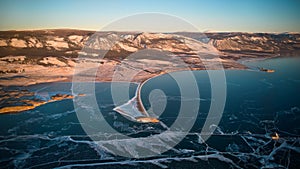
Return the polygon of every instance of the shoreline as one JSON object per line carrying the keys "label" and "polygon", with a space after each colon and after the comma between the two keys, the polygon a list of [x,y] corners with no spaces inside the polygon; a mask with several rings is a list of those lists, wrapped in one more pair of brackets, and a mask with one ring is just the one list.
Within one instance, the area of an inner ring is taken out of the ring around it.
{"label": "shoreline", "polygon": [[[50,103],[64,100],[73,99],[76,97],[81,97],[86,95],[84,94],[75,95],[67,94],[62,94],[58,93],[56,94],[48,97],[51,97],[47,100],[44,100],[35,98],[31,99],[25,99],[15,98],[16,100],[10,102],[9,104],[16,104],[14,105],[10,105],[6,107],[1,107],[0,110],[0,114],[4,114],[19,113],[30,110],[32,110],[43,105]],[[29,94],[32,96],[34,96],[33,92],[25,91],[22,92],[28,92],[24,95]],[[21,103],[24,103],[21,105],[17,105]],[[9,92],[8,94],[10,94]]]}
{"label": "shoreline", "polygon": [[253,58],[246,58],[238,59],[237,62],[247,67],[248,69],[252,70],[254,70],[247,65],[249,64],[245,64],[249,62],[264,61],[269,59],[273,59],[283,57],[289,57],[287,56],[276,55],[274,56],[269,57]]}
{"label": "shoreline", "polygon": [[[176,70],[168,72],[165,72],[161,74],[155,74],[151,77],[146,79],[139,82],[139,80],[127,81],[114,81],[106,79],[100,80],[96,78],[94,78],[98,80],[84,81],[75,81],[73,80],[73,76],[67,76],[62,78],[64,79],[56,80],[46,80],[48,81],[41,80],[30,83],[26,83],[26,82],[22,85],[12,85],[8,84],[6,85],[0,84],[0,89],[3,88],[7,88],[14,87],[18,88],[19,87],[28,87],[38,85],[45,85],[53,83],[116,83],[130,83],[138,85],[142,84],[142,85],[149,81],[150,80],[163,75],[176,72],[189,71],[204,71],[207,69],[191,69],[189,70]],[[237,63],[241,64],[246,67],[244,68],[234,68],[214,69],[211,70],[254,70],[245,63],[249,62],[264,61],[264,60],[273,59],[284,57],[295,57],[293,56],[287,56],[277,55],[275,56],[268,57],[254,58],[244,58],[236,60]],[[0,79],[1,81],[1,76]]]}
{"label": "shoreline", "polygon": [[[25,84],[21,86],[19,85],[9,85],[5,86],[1,85],[0,88],[2,91],[7,92],[2,89],[13,87],[19,88],[18,87],[27,89],[26,88],[28,87],[38,85],[48,85],[54,83],[127,83],[134,84],[138,85],[136,89],[135,95],[127,102],[126,103],[116,107],[113,110],[125,116],[130,116],[129,113],[124,112],[121,107],[125,105],[133,104],[134,109],[141,113],[141,116],[136,117],[132,118],[132,117],[129,118],[137,122],[144,123],[156,123],[161,121],[155,117],[151,117],[145,108],[142,101],[141,96],[141,92],[142,88],[146,83],[155,78],[161,76],[171,73],[177,72],[188,71],[206,71],[206,69],[202,70],[195,70],[191,69],[189,70],[176,70],[162,73],[158,74],[153,74],[153,76],[139,82],[137,81],[139,80],[133,81],[113,81],[106,79],[100,80],[96,78],[95,79],[97,80],[89,81],[77,81],[79,82],[74,81],[72,77],[68,77],[63,79],[64,80],[52,81],[41,81],[43,80],[33,83],[35,84]],[[236,61],[239,63],[246,66],[249,70],[253,70],[244,62],[250,62],[277,58],[281,56],[277,56],[275,57],[267,57],[256,59],[258,58],[245,58],[244,60]],[[25,105],[29,108],[23,109],[23,108],[12,111],[7,112],[7,111],[3,112],[6,113],[4,114],[13,112],[16,113],[22,112],[27,110],[31,110],[41,105],[47,104],[48,103],[53,101],[46,101],[42,104],[39,104]],[[5,109],[12,110],[13,108],[9,106],[5,106],[0,109]],[[248,69],[238,68],[235,70],[246,70]],[[227,69],[223,68],[225,69],[215,69],[218,70],[233,70],[231,69]],[[68,98],[74,98],[73,94]],[[59,98],[58,100],[54,100],[56,101],[60,101]],[[32,101],[35,99],[31,100]]]}

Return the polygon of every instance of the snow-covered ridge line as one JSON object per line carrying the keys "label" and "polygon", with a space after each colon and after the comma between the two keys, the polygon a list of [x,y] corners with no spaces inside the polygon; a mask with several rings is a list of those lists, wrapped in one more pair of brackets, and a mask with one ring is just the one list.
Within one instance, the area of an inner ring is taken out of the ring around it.
{"label": "snow-covered ridge line", "polygon": [[[237,32],[217,33],[176,32],[171,34],[153,33],[125,32],[96,32],[96,34],[102,37],[97,39],[98,47],[102,49],[109,47],[112,40],[126,40],[117,42],[115,50],[123,49],[130,52],[135,52],[139,48],[145,47],[145,44],[154,44],[152,40],[168,40],[169,42],[164,45],[160,44],[162,48],[170,48],[174,47],[174,42],[177,46],[181,42],[176,40],[176,38],[183,39],[172,35],[178,35],[195,39],[200,41],[211,42],[218,50],[231,53],[234,52],[261,52],[273,54],[281,53],[285,51],[295,51],[300,50],[300,33],[285,33],[281,34],[263,33],[241,33]],[[91,31],[71,30],[38,30],[36,31],[0,31],[0,51],[7,48],[26,49],[34,49],[55,51],[78,52],[95,32]],[[180,46],[182,50],[184,46]]]}

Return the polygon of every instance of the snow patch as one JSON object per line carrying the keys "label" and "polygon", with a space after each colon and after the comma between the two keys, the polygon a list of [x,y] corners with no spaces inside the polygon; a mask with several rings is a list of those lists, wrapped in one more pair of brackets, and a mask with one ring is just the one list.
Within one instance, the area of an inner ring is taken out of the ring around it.
{"label": "snow patch", "polygon": [[5,61],[13,62],[14,61],[24,61],[26,57],[27,56],[8,56],[0,58],[0,60]]}
{"label": "snow patch", "polygon": [[67,38],[72,42],[76,44],[78,44],[82,41],[83,37],[84,36],[76,35],[72,35]]}
{"label": "snow patch", "polygon": [[11,38],[11,43],[10,44],[12,47],[23,48],[27,47],[26,42],[26,41],[20,39],[14,38],[12,40]]}
{"label": "snow patch", "polygon": [[53,57],[44,57],[46,58],[42,58],[44,59],[39,62],[41,63],[53,65],[61,66],[65,66],[67,65],[63,62],[58,60],[57,58]]}
{"label": "snow patch", "polygon": [[0,44],[1,48],[3,46],[8,46],[8,45],[6,41],[7,40],[0,40]]}
{"label": "snow patch", "polygon": [[59,41],[50,40],[45,42],[49,45],[48,46],[54,47],[57,51],[58,50],[62,48],[69,48],[69,46],[67,42],[63,42]]}

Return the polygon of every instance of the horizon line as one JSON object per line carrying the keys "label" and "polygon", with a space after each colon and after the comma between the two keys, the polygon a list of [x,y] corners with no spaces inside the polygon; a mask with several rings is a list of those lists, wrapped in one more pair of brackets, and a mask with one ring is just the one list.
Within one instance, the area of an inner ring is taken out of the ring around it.
{"label": "horizon line", "polygon": [[264,32],[264,31],[259,32],[249,31],[221,31],[213,30],[195,31],[187,31],[183,30],[173,31],[148,31],[134,30],[130,31],[126,30],[127,31],[117,30],[98,30],[94,29],[76,28],[65,28],[61,27],[63,28],[46,28],[28,29],[13,29],[1,30],[0,28],[0,32],[5,32],[14,31],[18,32],[25,31],[45,31],[66,30],[70,30],[85,31],[104,32],[140,32],[159,33],[177,33],[181,32],[192,33],[259,33],[278,34],[289,33],[296,34],[300,34],[300,32],[291,31],[273,32],[269,31]]}

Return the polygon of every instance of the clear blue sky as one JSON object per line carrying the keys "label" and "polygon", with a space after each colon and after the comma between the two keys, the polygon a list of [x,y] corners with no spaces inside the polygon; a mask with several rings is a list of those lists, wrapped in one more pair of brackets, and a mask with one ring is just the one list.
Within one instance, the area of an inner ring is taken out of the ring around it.
{"label": "clear blue sky", "polygon": [[98,30],[112,21],[133,14],[148,12],[160,12],[177,16],[185,19],[193,24],[201,31],[226,31],[259,32],[285,32],[287,31],[300,32],[300,0],[206,0],[151,0],[147,1],[137,0],[67,0],[0,0],[0,30],[10,30],[15,29],[19,30],[28,29],[39,29],[68,28]]}

